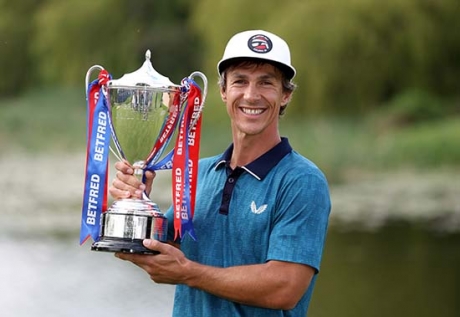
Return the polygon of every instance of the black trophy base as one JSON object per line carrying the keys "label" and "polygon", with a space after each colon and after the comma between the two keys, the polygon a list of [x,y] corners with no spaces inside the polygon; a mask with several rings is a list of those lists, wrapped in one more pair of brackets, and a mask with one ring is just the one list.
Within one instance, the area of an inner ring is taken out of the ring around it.
{"label": "black trophy base", "polygon": [[98,241],[93,243],[91,247],[91,251],[113,252],[117,252],[135,254],[147,254],[152,255],[159,254],[159,252],[151,250],[143,246],[142,239],[136,239],[112,238],[104,237]]}

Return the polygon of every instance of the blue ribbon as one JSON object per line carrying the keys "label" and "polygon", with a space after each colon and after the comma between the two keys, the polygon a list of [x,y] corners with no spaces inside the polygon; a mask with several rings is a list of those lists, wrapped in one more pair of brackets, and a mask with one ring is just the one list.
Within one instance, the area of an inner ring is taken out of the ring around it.
{"label": "blue ribbon", "polygon": [[82,216],[80,236],[80,244],[83,244],[90,236],[95,241],[99,239],[101,221],[101,217],[106,200],[107,190],[107,176],[109,152],[109,148],[111,133],[109,120],[110,120],[109,110],[105,96],[101,87],[99,90],[99,96],[93,112],[93,119],[90,123],[90,117],[91,109],[90,100],[94,97],[89,94],[95,84],[99,85],[97,79],[89,85],[88,92],[88,133],[89,139],[87,153],[87,161],[85,183],[82,212]]}

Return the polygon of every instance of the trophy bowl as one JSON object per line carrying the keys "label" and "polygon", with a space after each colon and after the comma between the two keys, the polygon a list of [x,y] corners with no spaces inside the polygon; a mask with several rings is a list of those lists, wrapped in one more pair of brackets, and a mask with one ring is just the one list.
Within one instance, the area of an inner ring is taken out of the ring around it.
{"label": "trophy bowl", "polygon": [[[150,162],[159,160],[171,137],[165,139],[164,132],[166,126],[171,125],[171,117],[180,115],[174,102],[175,98],[180,98],[181,91],[179,86],[172,83],[168,78],[161,75],[154,70],[150,62],[150,51],[146,52],[146,60],[140,69],[117,80],[110,80],[107,85],[106,93],[109,106],[109,122],[112,138],[112,143],[110,148],[117,158],[124,161],[133,167],[135,176],[142,181],[145,167]],[[92,244],[91,250],[98,251],[151,254],[158,253],[144,247],[142,243],[143,239],[154,239],[165,242],[167,234],[167,220],[157,205],[144,194],[142,199],[135,199],[131,198],[116,200],[108,210],[102,214],[99,239]]]}

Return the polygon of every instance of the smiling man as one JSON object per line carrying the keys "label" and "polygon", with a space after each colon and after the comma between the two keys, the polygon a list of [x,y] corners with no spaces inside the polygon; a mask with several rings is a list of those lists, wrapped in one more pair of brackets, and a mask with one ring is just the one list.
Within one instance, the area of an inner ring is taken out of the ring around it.
{"label": "smiling man", "polygon": [[[218,65],[220,93],[230,119],[233,141],[226,151],[216,157],[200,159],[195,212],[193,220],[197,242],[186,235],[182,241],[175,241],[180,247],[145,239],[144,246],[161,253],[157,255],[116,254],[119,258],[131,261],[146,271],[155,282],[177,284],[173,316],[306,316],[316,278],[319,271],[331,205],[327,181],[316,165],[292,149],[287,138],[281,137],[278,126],[280,116],[284,113],[295,88],[292,80],[296,72],[291,63],[290,51],[286,42],[275,34],[260,30],[240,32],[231,38]],[[154,175],[147,174],[146,184],[142,184],[132,175],[133,169],[119,161],[115,166],[119,171],[110,192],[114,198],[138,197],[146,188],[150,191]],[[167,213],[172,233],[173,215],[170,209]]]}

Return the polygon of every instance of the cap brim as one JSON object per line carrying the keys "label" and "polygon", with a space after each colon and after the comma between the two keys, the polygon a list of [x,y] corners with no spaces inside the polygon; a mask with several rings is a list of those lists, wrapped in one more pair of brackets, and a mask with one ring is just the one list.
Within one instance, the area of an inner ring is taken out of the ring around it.
{"label": "cap brim", "polygon": [[290,80],[294,77],[296,73],[295,69],[279,62],[267,59],[254,57],[234,57],[236,58],[231,58],[223,60],[221,60],[218,64],[218,71],[220,75],[226,68],[233,64],[236,64],[243,61],[248,61],[252,60],[261,62],[265,62],[270,64],[277,68],[286,75],[287,79]]}

